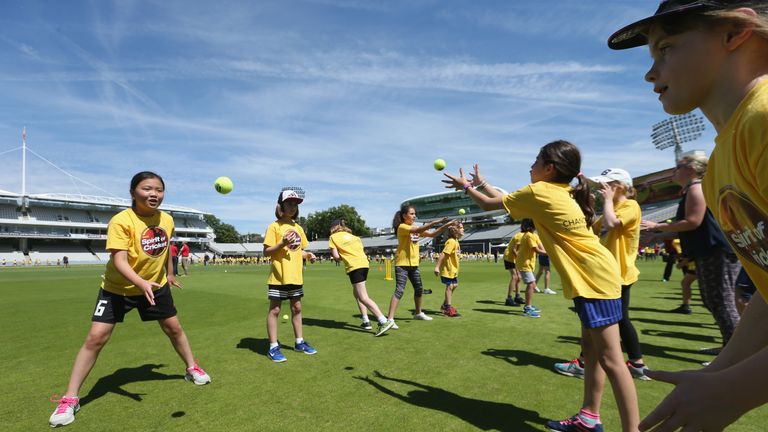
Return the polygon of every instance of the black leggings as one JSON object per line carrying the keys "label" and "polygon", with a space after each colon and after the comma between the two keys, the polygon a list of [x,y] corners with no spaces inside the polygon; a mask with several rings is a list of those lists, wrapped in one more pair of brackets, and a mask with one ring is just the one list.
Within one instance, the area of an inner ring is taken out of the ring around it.
{"label": "black leggings", "polygon": [[629,317],[630,293],[631,285],[622,285],[622,319],[618,322],[621,340],[630,360],[634,360],[642,358],[642,353],[637,332]]}

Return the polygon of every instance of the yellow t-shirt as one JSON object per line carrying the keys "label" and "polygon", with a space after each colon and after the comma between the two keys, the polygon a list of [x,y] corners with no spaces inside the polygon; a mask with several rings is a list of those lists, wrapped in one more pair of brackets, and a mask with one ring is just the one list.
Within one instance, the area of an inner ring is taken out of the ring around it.
{"label": "yellow t-shirt", "polygon": [[395,266],[418,266],[420,257],[419,254],[419,246],[418,242],[420,238],[418,234],[410,232],[412,226],[404,223],[403,223],[398,226],[397,232],[398,246],[396,251]]}
{"label": "yellow t-shirt", "polygon": [[459,242],[454,238],[449,238],[445,244],[442,252],[444,255],[440,270],[440,276],[448,278],[457,278],[459,271],[459,260],[458,256],[460,252]]}
{"label": "yellow t-shirt", "polygon": [[716,137],[716,145],[710,157],[706,174],[702,182],[706,203],[753,282],[764,298],[768,298],[768,79],[764,79],[753,88],[741,102],[725,126]]}
{"label": "yellow t-shirt", "polygon": [[537,235],[531,232],[527,232],[522,235],[519,245],[518,254],[515,260],[515,266],[518,271],[523,272],[533,272],[535,268],[536,251],[535,250],[540,241]]}
{"label": "yellow t-shirt", "polygon": [[[161,211],[150,217],[140,216],[131,209],[126,209],[112,217],[108,225],[106,248],[109,251],[127,251],[128,264],[142,279],[155,282],[163,286],[167,281],[166,275],[170,241],[174,231],[174,223],[172,217],[166,213]],[[120,273],[116,268],[114,262],[114,256],[111,256],[107,264],[105,274],[101,286],[105,291],[125,296],[143,295],[142,291]]]}
{"label": "yellow t-shirt", "polygon": [[346,273],[362,268],[369,268],[369,263],[367,255],[365,254],[362,242],[360,238],[350,233],[344,232],[336,232],[329,237],[329,249],[336,249],[344,262]]}
{"label": "yellow t-shirt", "polygon": [[508,245],[505,250],[504,255],[504,260],[514,264],[517,255],[516,248],[519,244],[520,240],[523,236],[523,232],[517,232],[511,239]]}
{"label": "yellow t-shirt", "polygon": [[615,299],[621,297],[621,284],[617,262],[606,248],[600,244],[598,237],[587,227],[586,219],[577,203],[570,195],[570,185],[545,182],[536,182],[504,197],[503,205],[513,219],[530,218],[534,221],[543,246],[551,260],[552,264],[560,275],[564,296],[569,299],[579,296],[592,299]]}
{"label": "yellow t-shirt", "polygon": [[294,222],[287,223],[278,220],[270,224],[267,229],[264,238],[264,249],[278,244],[289,230],[295,230],[301,237],[294,244],[295,249],[292,250],[289,246],[283,247],[278,251],[271,255],[271,271],[267,281],[269,285],[303,285],[303,250],[308,244],[306,236],[301,226]]}
{"label": "yellow t-shirt", "polygon": [[628,199],[614,206],[614,212],[623,225],[619,228],[608,231],[602,230],[604,215],[595,222],[594,230],[600,233],[600,243],[608,249],[618,262],[623,285],[629,285],[635,283],[639,277],[639,271],[635,264],[639,247],[641,212],[639,204],[634,199]]}

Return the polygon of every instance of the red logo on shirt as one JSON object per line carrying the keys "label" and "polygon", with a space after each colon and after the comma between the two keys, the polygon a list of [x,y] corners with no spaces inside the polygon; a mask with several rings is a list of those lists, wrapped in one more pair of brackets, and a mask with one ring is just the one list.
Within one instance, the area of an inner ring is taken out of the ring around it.
{"label": "red logo on shirt", "polygon": [[719,224],[725,236],[736,252],[742,257],[752,262],[764,270],[768,272],[768,240],[766,236],[766,224],[768,224],[768,217],[750,201],[748,197],[731,186],[726,186],[720,190],[719,201]]}
{"label": "red logo on shirt", "polygon": [[166,231],[162,228],[158,226],[149,226],[142,232],[140,240],[142,250],[151,257],[156,257],[162,255],[167,250],[168,244],[168,237]]}

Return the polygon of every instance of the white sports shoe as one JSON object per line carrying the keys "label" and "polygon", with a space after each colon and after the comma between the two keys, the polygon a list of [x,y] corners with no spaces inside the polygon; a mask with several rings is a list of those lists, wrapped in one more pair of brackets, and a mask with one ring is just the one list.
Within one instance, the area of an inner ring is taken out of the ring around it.
{"label": "white sports shoe", "polygon": [[209,375],[201,368],[196,364],[192,367],[186,369],[185,380],[194,382],[194,384],[199,385],[204,385],[210,383],[211,379]]}
{"label": "white sports shoe", "polygon": [[423,312],[421,312],[417,314],[414,314],[413,318],[416,320],[421,320],[430,321],[434,319]]}
{"label": "white sports shoe", "polygon": [[534,290],[536,293],[540,293],[542,292],[541,289],[540,289],[537,287],[535,287]]}
{"label": "white sports shoe", "polygon": [[58,400],[51,400],[58,403],[57,407],[49,418],[49,423],[51,427],[55,427],[68,425],[75,421],[75,417],[74,415],[80,408],[78,397],[67,397],[65,396]]}
{"label": "white sports shoe", "polygon": [[549,288],[545,288],[543,292],[545,294],[557,294],[557,292]]}
{"label": "white sports shoe", "polygon": [[393,318],[392,322],[393,322],[391,329],[396,330],[400,329],[399,328],[399,327],[395,322]]}

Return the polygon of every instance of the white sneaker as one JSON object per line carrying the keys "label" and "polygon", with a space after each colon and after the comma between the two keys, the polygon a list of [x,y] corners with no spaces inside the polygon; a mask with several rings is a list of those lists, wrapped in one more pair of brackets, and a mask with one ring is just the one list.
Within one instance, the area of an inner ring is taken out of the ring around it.
{"label": "white sneaker", "polygon": [[543,292],[545,294],[557,294],[557,292],[549,288],[545,288]]}
{"label": "white sneaker", "polygon": [[419,313],[414,315],[413,318],[416,320],[422,320],[429,321],[434,319],[423,312],[421,312]]}
{"label": "white sneaker", "polygon": [[395,322],[393,318],[392,320],[392,324],[393,322],[391,329],[396,330],[400,329],[399,328],[399,327]]}
{"label": "white sneaker", "polygon": [[541,293],[542,291],[537,287],[535,287],[534,290],[536,293]]}
{"label": "white sneaker", "polygon": [[68,425],[75,421],[75,417],[74,415],[80,408],[78,397],[67,397],[65,396],[58,400],[58,405],[48,420],[51,427],[55,427]]}
{"label": "white sneaker", "polygon": [[185,380],[194,382],[194,384],[199,385],[204,385],[210,383],[211,379],[209,375],[201,368],[196,364],[192,367],[186,369]]}

